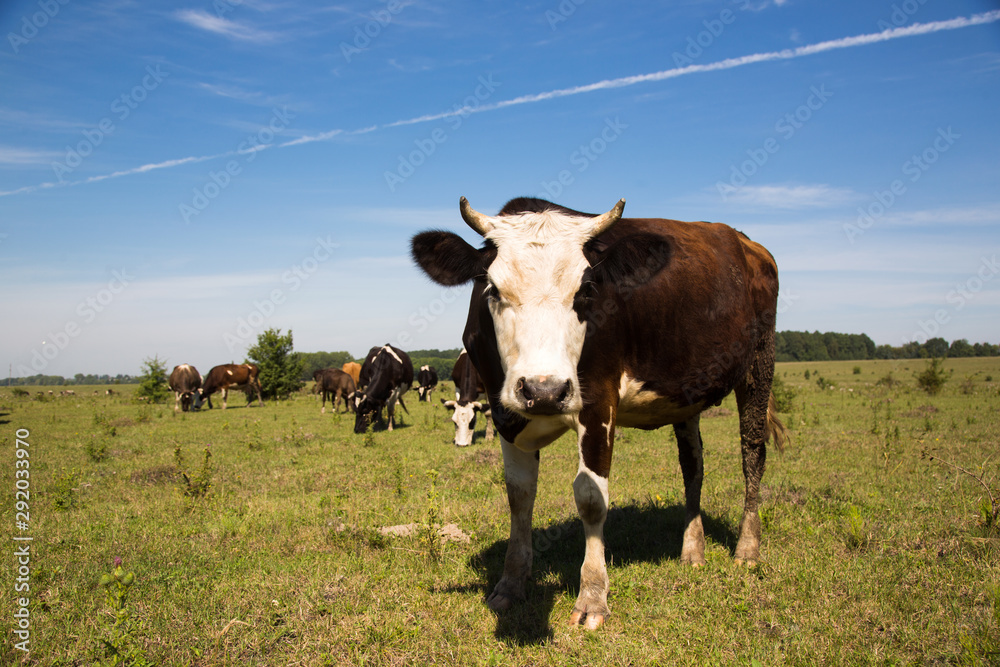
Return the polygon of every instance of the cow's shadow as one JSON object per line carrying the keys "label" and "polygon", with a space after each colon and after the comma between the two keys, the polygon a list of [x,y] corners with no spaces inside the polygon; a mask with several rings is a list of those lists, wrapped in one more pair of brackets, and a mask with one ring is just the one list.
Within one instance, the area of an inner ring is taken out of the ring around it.
{"label": "cow's shadow", "polygon": [[[581,520],[574,517],[545,527],[532,529],[532,541],[534,553],[533,572],[527,588],[527,599],[507,611],[496,614],[495,636],[499,639],[521,645],[533,645],[553,638],[550,617],[557,595],[567,592],[578,593],[580,569],[584,555],[584,538]],[[613,507],[609,512],[604,532],[606,553],[614,594],[614,568],[633,563],[655,563],[680,559],[685,511],[683,505],[661,506],[648,503]],[[462,587],[464,591],[477,590],[483,594],[483,603],[501,576],[508,540],[497,541],[470,557],[469,564],[488,584]],[[733,554],[739,537],[736,527],[703,511],[702,518],[706,538],[726,547]]]}

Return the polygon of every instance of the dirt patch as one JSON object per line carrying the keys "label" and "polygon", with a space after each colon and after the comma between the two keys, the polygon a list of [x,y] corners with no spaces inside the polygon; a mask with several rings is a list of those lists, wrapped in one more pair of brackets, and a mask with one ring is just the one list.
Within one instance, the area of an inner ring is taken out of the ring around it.
{"label": "dirt patch", "polygon": [[734,414],[730,409],[719,406],[708,409],[701,413],[701,416],[707,418],[724,417],[728,417]]}
{"label": "dirt patch", "polygon": [[154,485],[166,483],[174,479],[178,473],[176,466],[172,465],[162,465],[131,473],[130,480],[133,484],[140,485]]}
{"label": "dirt patch", "polygon": [[[470,536],[462,531],[456,524],[447,524],[443,526],[436,525],[437,531],[443,543],[452,542],[464,544],[468,544],[471,540]],[[411,537],[419,533],[422,528],[420,524],[412,523],[408,524],[378,528],[382,535],[388,536],[401,537]]]}

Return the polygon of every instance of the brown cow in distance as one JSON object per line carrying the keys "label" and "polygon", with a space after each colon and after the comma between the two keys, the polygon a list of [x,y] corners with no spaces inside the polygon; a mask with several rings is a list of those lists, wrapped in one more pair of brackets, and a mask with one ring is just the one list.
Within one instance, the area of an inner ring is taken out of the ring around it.
{"label": "brown cow in distance", "polygon": [[360,376],[361,364],[352,361],[344,363],[341,369],[349,375],[357,386],[358,385]]}
{"label": "brown cow in distance", "polygon": [[193,400],[197,391],[202,385],[202,377],[195,367],[188,364],[182,364],[174,367],[169,377],[168,384],[170,388],[175,394],[175,412],[180,411],[187,412],[191,409]]}
{"label": "brown cow in distance", "polygon": [[334,412],[337,412],[340,401],[343,400],[345,407],[345,412],[350,411],[352,406],[348,398],[356,390],[356,384],[349,374],[339,369],[329,368],[315,371],[313,377],[316,383],[316,392],[322,394],[322,403],[321,414],[325,413],[325,402],[329,396]]}
{"label": "brown cow in distance", "polygon": [[760,489],[769,437],[779,446],[787,432],[776,416],[771,391],[779,276],[775,260],[765,248],[725,224],[650,218],[623,218],[624,199],[604,215],[586,214],[538,199],[522,198],[509,201],[495,217],[478,213],[463,196],[459,201],[462,219],[485,240],[477,249],[452,232],[426,231],[412,238],[412,257],[428,276],[443,286],[474,283],[463,342],[486,387],[502,449],[511,522],[503,573],[486,602],[500,612],[525,599],[534,553],[531,529],[541,450],[572,428],[577,435],[579,457],[573,484],[574,499],[584,528],[585,548],[578,596],[569,621],[596,630],[608,616],[609,581],[605,558],[604,529],[609,507],[609,477],[617,427],[652,429],[673,424],[685,490],[686,508],[680,562],[704,566],[706,542],[700,508],[704,467],[699,415],[734,391],[738,408],[744,488],[743,513],[734,554],[737,563],[756,563],[761,553]]}
{"label": "brown cow in distance", "polygon": [[209,409],[213,408],[210,396],[217,391],[222,391],[223,409],[226,409],[228,392],[233,389],[246,391],[249,406],[254,399],[251,390],[255,391],[260,407],[264,406],[261,394],[261,388],[258,377],[259,369],[257,365],[249,363],[244,364],[226,364],[213,367],[205,378],[201,388],[196,395],[194,407],[198,410],[207,399]]}

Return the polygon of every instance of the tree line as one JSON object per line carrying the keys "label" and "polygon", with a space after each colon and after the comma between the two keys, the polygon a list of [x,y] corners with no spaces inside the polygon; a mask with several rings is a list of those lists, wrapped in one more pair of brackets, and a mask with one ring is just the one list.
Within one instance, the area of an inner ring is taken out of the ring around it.
{"label": "tree line", "polygon": [[967,339],[959,339],[950,343],[939,337],[929,339],[923,343],[912,341],[901,346],[877,345],[865,334],[854,334],[785,331],[775,333],[775,361],[820,361],[965,357],[979,357],[1000,356],[1000,345],[985,343],[970,344]]}

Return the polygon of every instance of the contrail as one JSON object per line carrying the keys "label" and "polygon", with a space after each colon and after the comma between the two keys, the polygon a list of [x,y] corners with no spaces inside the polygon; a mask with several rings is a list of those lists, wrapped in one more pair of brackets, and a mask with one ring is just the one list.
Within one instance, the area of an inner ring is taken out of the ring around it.
{"label": "contrail", "polygon": [[[699,73],[732,69],[747,65],[778,60],[787,60],[839,49],[851,48],[908,37],[959,29],[1000,21],[1000,9],[987,12],[948,20],[914,24],[904,27],[889,29],[880,32],[841,38],[785,50],[753,54],[700,65],[691,65],[651,73],[605,80],[585,85],[527,95],[486,105],[460,108],[434,114],[430,114],[350,131],[336,129],[272,145],[275,149],[333,139],[338,136],[362,134],[382,129],[431,122],[454,116],[492,111],[602,90],[626,87],[642,83],[658,81]],[[176,159],[70,182],[49,182],[8,191],[0,191],[0,196],[29,193],[49,188],[90,183],[160,169],[235,155],[238,150],[214,155]],[[256,150],[263,150],[272,146],[259,146]]]}

